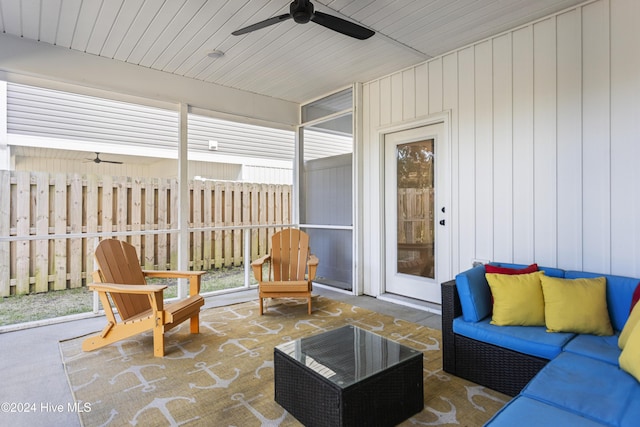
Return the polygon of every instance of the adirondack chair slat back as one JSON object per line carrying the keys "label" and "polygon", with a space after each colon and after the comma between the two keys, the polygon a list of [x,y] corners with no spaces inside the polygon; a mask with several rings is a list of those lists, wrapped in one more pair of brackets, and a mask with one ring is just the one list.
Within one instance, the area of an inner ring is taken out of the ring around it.
{"label": "adirondack chair slat back", "polygon": [[[103,283],[110,283],[137,286],[135,285],[145,285],[146,281],[136,253],[135,247],[125,242],[114,239],[105,239],[100,242],[95,252],[95,257],[99,268],[99,272]],[[124,321],[151,308],[148,296],[142,295],[112,294],[113,301],[122,320]]]}
{"label": "adirondack chair slat back", "polygon": [[273,279],[276,281],[292,281],[305,280],[306,265],[309,253],[309,235],[297,229],[286,229],[281,232],[273,235],[272,239],[271,262],[273,270]]}

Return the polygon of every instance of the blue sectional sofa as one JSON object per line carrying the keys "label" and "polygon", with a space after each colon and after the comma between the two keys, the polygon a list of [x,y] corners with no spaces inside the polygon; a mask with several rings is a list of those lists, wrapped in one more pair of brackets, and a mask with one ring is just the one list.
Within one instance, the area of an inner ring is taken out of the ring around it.
{"label": "blue sectional sofa", "polygon": [[[565,332],[547,332],[546,326],[497,326],[492,323],[492,294],[485,275],[485,266],[480,265],[456,275],[456,279],[442,284],[443,369],[447,372],[506,394],[515,397],[486,424],[490,426],[636,426],[640,425],[640,383],[631,375],[620,368],[618,361],[621,351],[618,346],[618,337],[629,316],[633,293],[640,281],[634,278],[541,267],[546,276],[571,279],[606,277],[606,301],[610,322],[615,335],[603,336]],[[502,267],[520,269],[526,265],[491,263]]]}

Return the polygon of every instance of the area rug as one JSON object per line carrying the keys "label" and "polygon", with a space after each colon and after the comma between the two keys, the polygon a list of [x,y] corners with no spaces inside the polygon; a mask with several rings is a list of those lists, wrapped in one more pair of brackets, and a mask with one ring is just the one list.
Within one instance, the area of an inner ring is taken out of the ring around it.
{"label": "area rug", "polygon": [[266,314],[260,317],[257,301],[204,310],[201,314],[201,334],[190,335],[188,321],[166,335],[166,354],[164,358],[153,358],[152,334],[141,334],[134,339],[124,340],[93,352],[81,351],[82,336],[61,342],[60,347],[69,383],[77,405],[81,423],[85,426],[121,426],[126,425],[149,426],[297,426],[302,425],[274,401],[273,347],[279,344],[349,324],[362,328],[423,352],[424,384],[424,409],[400,425],[406,426],[425,425],[481,426],[508,401],[509,397],[442,372],[441,331],[319,296],[314,298],[312,314],[308,316],[304,300],[281,299],[270,302]]}

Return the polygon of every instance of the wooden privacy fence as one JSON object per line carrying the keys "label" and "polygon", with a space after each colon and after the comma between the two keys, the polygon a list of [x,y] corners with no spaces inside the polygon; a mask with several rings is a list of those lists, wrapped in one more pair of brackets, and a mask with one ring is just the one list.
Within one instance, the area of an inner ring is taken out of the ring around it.
{"label": "wooden privacy fence", "polygon": [[[100,238],[99,233],[115,233],[135,246],[144,269],[164,270],[177,268],[178,251],[178,183],[176,179],[119,177],[73,174],[51,174],[44,172],[0,171],[0,296],[5,296],[81,287],[94,269],[93,251]],[[199,270],[241,265],[243,261],[244,230],[230,227],[246,227],[260,225],[290,224],[291,186],[237,182],[193,180],[189,182],[189,268]],[[270,238],[276,226],[251,229],[251,260],[267,253]],[[214,227],[218,230],[203,230]]]}
{"label": "wooden privacy fence", "polygon": [[433,211],[430,207],[435,208],[434,204],[434,192],[433,188],[399,188],[397,193],[398,201],[398,243],[414,244],[417,243],[433,243],[434,235],[434,215]]}

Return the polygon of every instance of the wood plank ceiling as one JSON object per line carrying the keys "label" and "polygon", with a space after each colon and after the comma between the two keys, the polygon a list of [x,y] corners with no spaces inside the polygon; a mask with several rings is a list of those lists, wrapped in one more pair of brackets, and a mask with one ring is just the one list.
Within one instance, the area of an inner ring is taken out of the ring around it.
{"label": "wood plank ceiling", "polygon": [[[376,35],[365,41],[356,40],[312,23],[301,25],[290,20],[241,36],[232,36],[231,32],[247,25],[288,12],[290,0],[0,0],[0,30],[4,33],[183,76],[295,102],[307,101],[357,81],[368,81],[567,8],[580,4],[583,0],[318,0],[312,2],[317,10],[357,22],[376,31]],[[206,54],[214,49],[224,52],[223,58],[211,59]]]}

